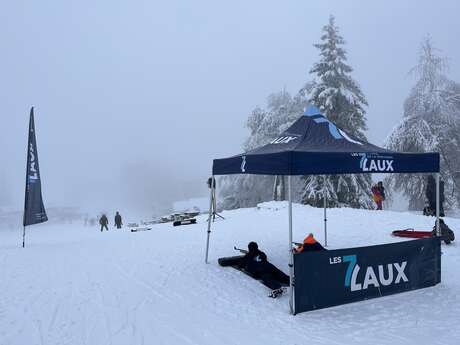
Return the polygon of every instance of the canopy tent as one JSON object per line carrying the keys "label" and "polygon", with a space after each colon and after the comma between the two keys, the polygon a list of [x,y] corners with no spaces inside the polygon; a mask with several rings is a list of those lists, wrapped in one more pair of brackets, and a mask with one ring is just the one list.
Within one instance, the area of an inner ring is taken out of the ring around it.
{"label": "canopy tent", "polygon": [[213,175],[237,174],[294,175],[338,174],[367,173],[426,173],[439,171],[439,153],[400,153],[388,150],[359,140],[344,132],[322,115],[316,107],[310,106],[300,118],[277,138],[268,144],[242,154],[227,158],[213,160]]}
{"label": "canopy tent", "polygon": [[[292,265],[292,208],[291,175],[320,175],[370,173],[436,173],[437,189],[437,220],[439,216],[439,153],[401,153],[388,150],[360,140],[348,134],[326,118],[315,106],[310,106],[299,119],[278,137],[266,145],[232,157],[213,160],[212,175],[243,174],[288,175],[289,217],[289,233],[290,271],[291,283],[293,278]],[[206,250],[206,263],[208,262],[209,240],[211,229],[211,215],[208,220],[208,226]],[[292,284],[291,285],[291,299],[290,303],[292,312],[293,299]],[[212,199],[210,205],[210,215],[212,214]],[[325,216],[325,239],[327,238]],[[214,185],[211,189],[211,199],[213,194]]]}

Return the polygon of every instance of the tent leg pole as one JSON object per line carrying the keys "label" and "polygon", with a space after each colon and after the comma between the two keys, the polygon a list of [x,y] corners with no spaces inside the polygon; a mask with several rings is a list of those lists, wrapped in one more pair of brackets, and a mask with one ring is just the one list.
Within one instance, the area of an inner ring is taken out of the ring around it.
{"label": "tent leg pole", "polygon": [[439,219],[440,217],[440,173],[437,173],[436,176],[436,232],[437,236],[441,236],[440,229]]}
{"label": "tent leg pole", "polygon": [[288,193],[289,201],[288,205],[289,221],[289,265],[290,285],[289,284],[290,293],[290,311],[293,316],[295,314],[294,297],[294,283],[293,260],[293,254],[292,245],[293,241],[292,226],[292,203],[291,180],[291,176],[288,176]]}
{"label": "tent leg pole", "polygon": [[208,264],[209,244],[210,241],[211,225],[213,213],[213,209],[214,199],[213,201],[214,195],[214,189],[215,185],[214,180],[214,175],[212,175],[211,185],[210,192],[210,200],[209,213],[208,220],[207,235],[206,248],[205,263]]}
{"label": "tent leg pole", "polygon": [[23,238],[22,247],[25,248],[25,226],[23,226]]}
{"label": "tent leg pole", "polygon": [[216,197],[215,190],[216,189],[212,188],[212,209],[213,217],[212,221],[214,222],[215,220],[217,207],[216,202]]}
{"label": "tent leg pole", "polygon": [[324,210],[324,243],[327,248],[327,204],[326,185],[326,177],[324,174],[323,185],[323,192]]}

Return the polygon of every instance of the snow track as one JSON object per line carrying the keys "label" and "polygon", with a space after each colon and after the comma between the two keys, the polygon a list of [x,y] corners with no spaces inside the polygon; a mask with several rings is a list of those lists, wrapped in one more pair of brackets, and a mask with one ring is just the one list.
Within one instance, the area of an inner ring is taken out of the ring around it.
{"label": "snow track", "polygon": [[[257,240],[272,262],[287,272],[287,217],[284,203],[267,203],[256,209],[244,209],[223,213],[227,220],[215,222],[211,237],[210,265],[204,265],[205,217],[200,218],[197,225],[175,228],[168,224],[155,225],[150,232],[132,233],[126,230],[101,233],[95,228],[72,225],[38,225],[28,230],[28,248],[20,248],[20,234],[0,229],[0,260],[2,276],[0,283],[0,345],[131,344],[198,344],[202,345],[267,344],[456,344],[460,338],[460,274],[457,268],[460,263],[459,245],[443,246],[442,284],[432,288],[291,316],[288,311],[288,298],[270,299],[264,286],[237,271],[217,265],[217,257],[234,255],[233,245],[244,246],[251,240]],[[393,229],[412,227],[430,229],[434,219],[407,213],[385,212],[344,209],[334,209],[329,212],[329,236],[331,248],[336,248],[400,241],[389,235]],[[294,205],[294,240],[301,240],[305,233],[312,231],[322,240],[322,210]],[[446,222],[460,235],[460,220],[447,218]]]}

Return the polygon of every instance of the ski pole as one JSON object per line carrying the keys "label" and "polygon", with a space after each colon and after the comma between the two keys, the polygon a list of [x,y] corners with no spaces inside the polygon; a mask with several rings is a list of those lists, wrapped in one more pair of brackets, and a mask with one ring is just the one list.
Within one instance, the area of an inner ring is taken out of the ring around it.
{"label": "ski pole", "polygon": [[244,249],[238,248],[235,246],[234,245],[234,250],[239,251],[241,253],[247,254],[248,252],[248,251]]}

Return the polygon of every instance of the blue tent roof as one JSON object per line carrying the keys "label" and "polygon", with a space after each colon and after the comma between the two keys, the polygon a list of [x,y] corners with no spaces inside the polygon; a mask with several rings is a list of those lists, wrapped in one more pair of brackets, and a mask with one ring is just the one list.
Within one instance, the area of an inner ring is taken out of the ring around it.
{"label": "blue tent roof", "polygon": [[439,172],[439,153],[401,153],[388,150],[357,139],[343,131],[321,114],[318,108],[310,106],[299,119],[278,137],[266,145],[232,157],[213,160],[213,175],[236,174],[294,175],[325,174],[372,173],[430,173]]}

